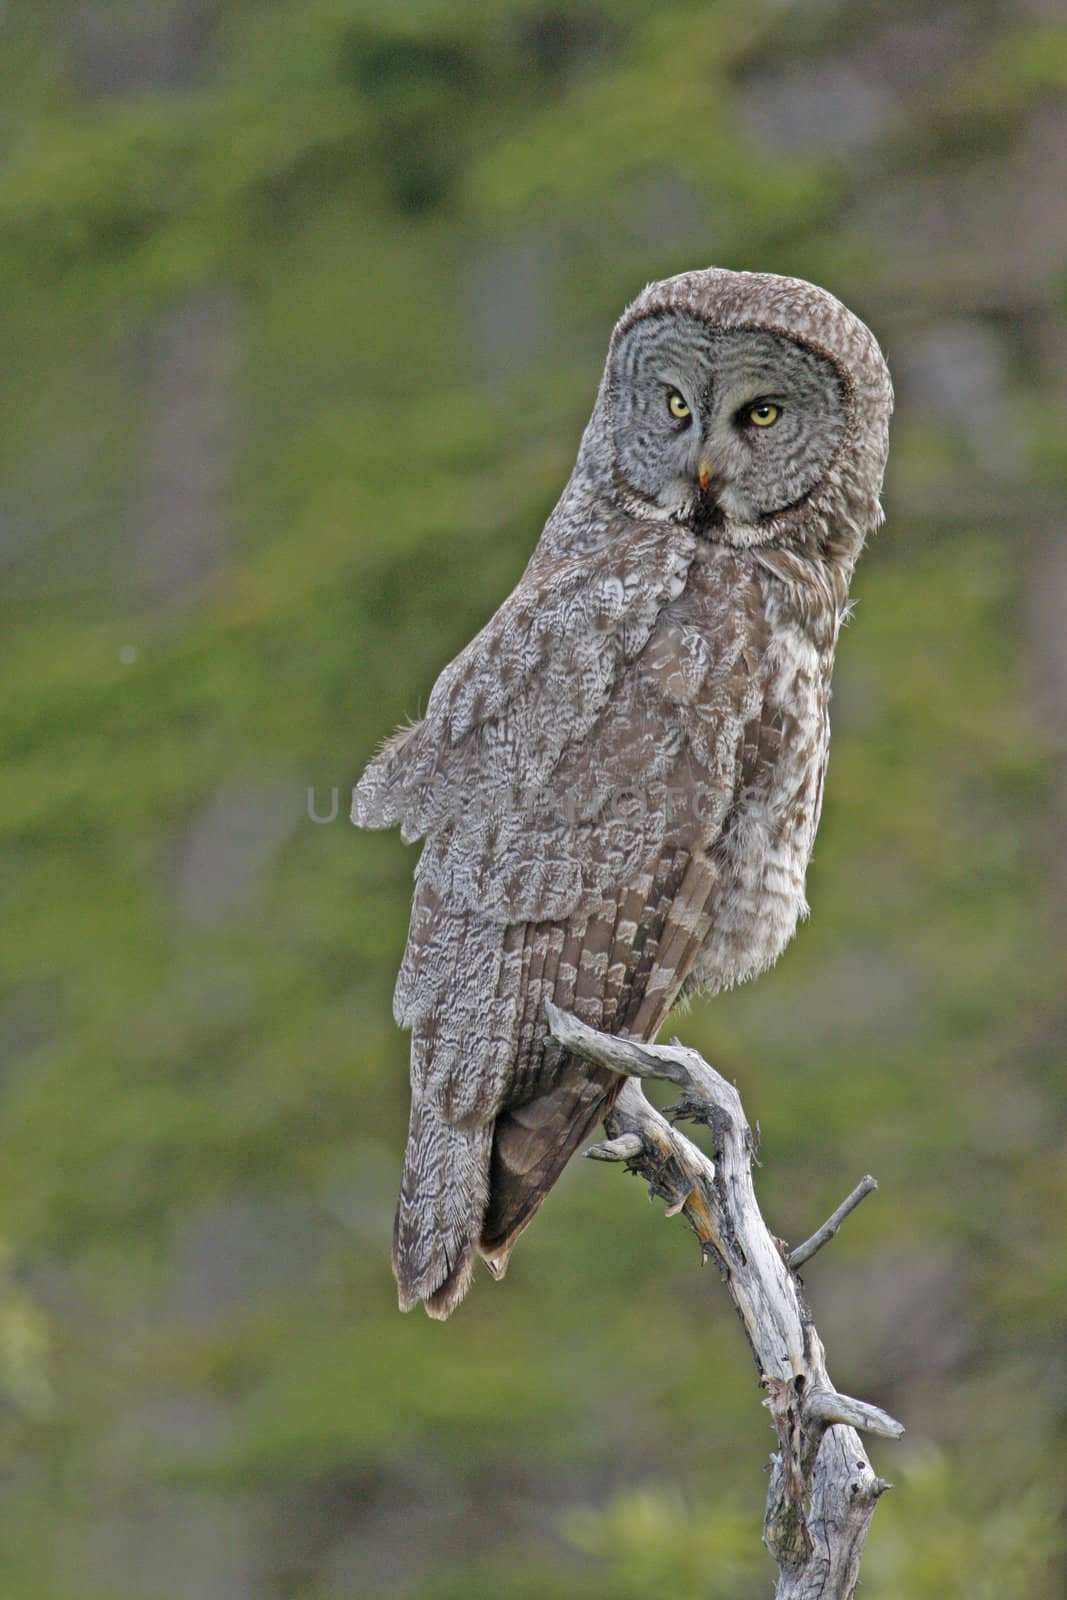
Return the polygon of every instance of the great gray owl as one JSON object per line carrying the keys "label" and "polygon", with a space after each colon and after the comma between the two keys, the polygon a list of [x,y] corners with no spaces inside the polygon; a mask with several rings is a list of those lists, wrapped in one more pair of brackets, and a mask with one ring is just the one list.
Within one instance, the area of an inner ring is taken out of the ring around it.
{"label": "great gray owl", "polygon": [[405,840],[425,839],[394,1014],[412,1032],[410,1128],[393,1242],[400,1303],[446,1317],[468,1289],[475,1252],[501,1277],[516,1239],[578,1145],[610,1107],[621,1080],[563,1053],[546,1035],[546,998],[598,1028],[652,1040],[683,989],[715,993],[769,967],[805,913],[804,880],[819,817],[827,756],[830,675],[852,570],[866,536],[877,527],[893,394],[887,369],[872,333],[833,296],[799,279],[707,269],[648,286],[615,325],[599,394],[570,479],[513,594],[436,682],[423,720],[398,732],[369,766],[356,791],[352,820],[369,828],[400,824]]}

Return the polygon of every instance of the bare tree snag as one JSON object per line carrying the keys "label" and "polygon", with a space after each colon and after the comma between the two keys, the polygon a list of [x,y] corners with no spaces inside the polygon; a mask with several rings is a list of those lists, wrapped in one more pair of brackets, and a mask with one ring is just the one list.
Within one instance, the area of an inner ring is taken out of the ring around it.
{"label": "bare tree snag", "polygon": [[[775,1600],[851,1600],[855,1593],[863,1549],[875,1504],[888,1485],[873,1472],[858,1432],[896,1439],[904,1428],[879,1408],[836,1392],[827,1373],[825,1355],[795,1269],[834,1235],[847,1215],[877,1184],[868,1176],[809,1241],[790,1254],[768,1229],[757,1205],[751,1174],[755,1145],[737,1090],[692,1050],[679,1044],[651,1045],[600,1033],[548,1003],[546,1010],[552,1035],[570,1051],[629,1078],[605,1123],[608,1138],[586,1153],[595,1159],[620,1162],[649,1181],[650,1192],[667,1200],[668,1215],[683,1213],[700,1242],[704,1258],[716,1263],[747,1333],[778,1439],[778,1450],[772,1458],[763,1539],[779,1568]],[[668,1116],[703,1123],[712,1131],[713,1161],[650,1104],[635,1078],[670,1079],[682,1092]]]}

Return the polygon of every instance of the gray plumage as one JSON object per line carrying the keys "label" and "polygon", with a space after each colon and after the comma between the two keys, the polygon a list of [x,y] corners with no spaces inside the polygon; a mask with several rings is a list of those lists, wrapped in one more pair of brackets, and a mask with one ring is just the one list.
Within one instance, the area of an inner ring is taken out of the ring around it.
{"label": "gray plumage", "polygon": [[875,338],[837,299],[801,280],[707,269],[649,286],[616,324],[599,393],[571,478],[516,589],[476,639],[441,673],[422,721],[397,733],[368,768],[356,792],[352,820],[424,841],[394,1014],[412,1032],[411,1121],[393,1244],[400,1302],[445,1317],[467,1290],[476,1250],[501,1277],[513,1244],[576,1147],[609,1107],[619,1083],[546,1041],[546,998],[602,1029],[653,1039],[683,989],[717,992],[764,969],[778,957],[805,911],[804,880],[819,817],[827,753],[830,672],[852,570],[865,538],[878,524],[893,390]]}

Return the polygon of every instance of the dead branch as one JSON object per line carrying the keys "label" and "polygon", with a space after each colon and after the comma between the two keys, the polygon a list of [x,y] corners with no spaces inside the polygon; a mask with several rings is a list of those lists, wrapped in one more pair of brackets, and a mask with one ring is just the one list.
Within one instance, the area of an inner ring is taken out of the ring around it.
{"label": "dead branch", "polygon": [[[764,1542],[780,1568],[775,1600],[851,1600],[855,1592],[863,1549],[875,1504],[888,1485],[873,1472],[858,1432],[897,1439],[904,1428],[878,1407],[836,1392],[828,1375],[824,1353],[795,1269],[833,1236],[846,1216],[876,1184],[868,1176],[808,1242],[789,1255],[761,1217],[752,1182],[753,1138],[737,1090],[692,1050],[678,1044],[650,1045],[599,1033],[548,1003],[546,1010],[552,1035],[569,1051],[628,1077],[605,1126],[609,1137],[586,1153],[599,1160],[620,1162],[647,1179],[651,1193],[666,1200],[669,1214],[682,1213],[699,1239],[704,1259],[714,1260],[738,1311],[751,1346],[779,1444],[772,1461],[764,1521]],[[665,1117],[650,1104],[635,1079],[654,1076],[675,1082],[682,1095]],[[714,1160],[678,1131],[666,1117],[702,1122],[711,1130]]]}
{"label": "dead branch", "polygon": [[813,1257],[827,1243],[835,1236],[844,1220],[862,1201],[868,1194],[878,1189],[877,1181],[869,1174],[864,1176],[842,1203],[809,1239],[791,1251],[788,1258],[789,1264],[795,1271]]}

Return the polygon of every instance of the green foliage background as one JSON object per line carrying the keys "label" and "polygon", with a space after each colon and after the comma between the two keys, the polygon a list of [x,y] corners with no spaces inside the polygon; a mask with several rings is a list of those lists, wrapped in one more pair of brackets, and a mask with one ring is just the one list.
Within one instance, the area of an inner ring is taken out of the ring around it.
{"label": "green foliage background", "polygon": [[[773,975],[682,1018],[681,1033],[737,1078],[763,1138],[759,1193],[778,1232],[803,1237],[867,1169],[882,1185],[807,1278],[837,1383],[901,1415],[908,1438],[874,1455],[897,1489],[878,1508],[864,1572],[870,1600],[1062,1594],[1067,1173],[1063,1084],[1067,561],[1062,540],[1067,376],[1067,28],[1046,4],[698,0],[552,5],[523,0],[10,1],[0,12],[0,548],[3,679],[0,1295],[3,1595],[48,1600],[689,1597],[766,1595],[771,1572],[758,1542],[769,1429],[739,1328],[688,1237],[619,1176],[575,1163],[522,1243],[505,1286],[481,1282],[451,1324],[397,1316],[387,1259],[391,1212],[406,1124],[406,1048],[389,1015],[414,859],[395,839],[348,829],[346,795],[378,738],[423,704],[434,677],[514,583],[571,464],[615,316],[646,280],[707,262],[801,274],[838,292],[882,338],[899,385],[885,529],[863,561],[836,677],[834,755],[809,895],[815,915]],[[338,821],[312,825],[306,789],[341,791]]]}

